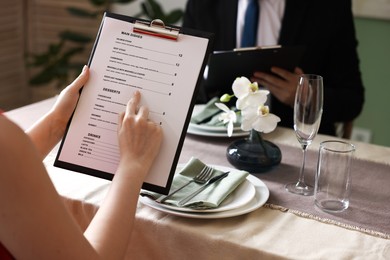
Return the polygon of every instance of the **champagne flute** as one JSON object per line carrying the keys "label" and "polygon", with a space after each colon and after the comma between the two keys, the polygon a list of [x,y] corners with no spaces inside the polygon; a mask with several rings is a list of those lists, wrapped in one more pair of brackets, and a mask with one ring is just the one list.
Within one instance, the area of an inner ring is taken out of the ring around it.
{"label": "champagne flute", "polygon": [[298,87],[296,93],[294,107],[294,130],[297,138],[302,147],[303,153],[303,158],[298,181],[294,183],[289,183],[285,185],[286,190],[292,193],[308,196],[313,195],[314,191],[313,187],[305,183],[304,174],[307,147],[311,144],[317,133],[320,125],[323,107],[323,79],[320,75],[304,74],[299,78]]}

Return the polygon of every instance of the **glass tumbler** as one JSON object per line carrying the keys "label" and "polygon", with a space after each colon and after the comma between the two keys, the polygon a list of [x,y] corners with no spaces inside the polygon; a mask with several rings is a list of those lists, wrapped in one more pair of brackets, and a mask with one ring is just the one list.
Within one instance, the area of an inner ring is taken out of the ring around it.
{"label": "glass tumbler", "polygon": [[325,141],[320,144],[318,161],[317,166],[317,170],[315,178],[314,202],[317,207],[326,212],[341,212],[345,210],[349,207],[349,200],[351,189],[351,166],[355,150],[355,145],[342,141]]}

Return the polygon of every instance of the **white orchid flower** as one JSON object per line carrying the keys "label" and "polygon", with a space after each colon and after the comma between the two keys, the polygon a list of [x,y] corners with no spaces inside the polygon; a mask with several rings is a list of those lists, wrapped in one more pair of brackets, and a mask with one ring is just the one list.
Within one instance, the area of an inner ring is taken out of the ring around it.
{"label": "white orchid flower", "polygon": [[265,103],[267,99],[267,95],[269,94],[269,90],[259,90],[257,82],[255,82],[251,83],[246,77],[239,77],[233,82],[232,89],[234,94],[237,98],[236,107],[241,110],[246,108],[246,107]]}
{"label": "white orchid flower", "polygon": [[278,122],[280,122],[280,118],[273,114],[269,113],[269,107],[262,104],[258,106],[250,106],[245,109],[241,111],[242,117],[243,117],[241,127],[243,131],[249,131],[254,128],[256,131],[261,132],[268,133],[273,131],[276,127]]}
{"label": "white orchid flower", "polygon": [[225,104],[221,103],[215,103],[216,106],[224,112],[220,114],[218,119],[221,121],[223,121],[224,124],[228,123],[227,130],[229,138],[230,137],[232,136],[234,124],[237,120],[237,116],[235,112],[235,111],[229,109]]}

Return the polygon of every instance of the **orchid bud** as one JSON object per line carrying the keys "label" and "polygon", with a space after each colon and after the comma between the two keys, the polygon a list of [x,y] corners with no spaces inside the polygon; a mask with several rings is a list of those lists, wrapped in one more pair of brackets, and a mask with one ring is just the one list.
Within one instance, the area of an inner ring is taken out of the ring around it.
{"label": "orchid bud", "polygon": [[222,102],[226,102],[225,103],[230,101],[230,100],[233,95],[225,94],[224,95],[220,97],[220,101]]}

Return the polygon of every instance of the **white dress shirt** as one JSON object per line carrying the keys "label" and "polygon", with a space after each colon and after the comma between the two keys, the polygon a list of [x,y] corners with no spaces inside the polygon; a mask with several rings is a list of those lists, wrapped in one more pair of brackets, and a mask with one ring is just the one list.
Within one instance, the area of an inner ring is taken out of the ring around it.
{"label": "white dress shirt", "polygon": [[[278,42],[279,35],[285,7],[285,0],[258,0],[260,8],[259,21],[258,31],[257,38],[257,45],[259,46],[276,45]],[[241,48],[241,40],[244,22],[246,8],[248,4],[248,0],[239,0],[238,6],[237,21],[237,27],[236,46]]]}

